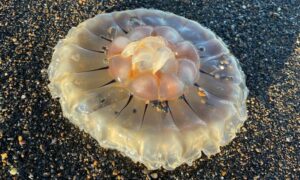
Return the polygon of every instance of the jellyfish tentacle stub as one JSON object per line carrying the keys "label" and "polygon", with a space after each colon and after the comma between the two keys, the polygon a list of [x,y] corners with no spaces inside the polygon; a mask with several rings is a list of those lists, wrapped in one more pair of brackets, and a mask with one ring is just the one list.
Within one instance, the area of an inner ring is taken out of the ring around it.
{"label": "jellyfish tentacle stub", "polygon": [[56,47],[48,70],[50,82],[49,87],[53,97],[59,97],[64,115],[73,123],[94,137],[103,147],[117,149],[135,161],[142,162],[148,169],[157,169],[161,167],[170,170],[175,168],[184,163],[190,164],[204,153],[208,156],[218,153],[221,146],[228,144],[247,118],[246,107],[246,99],[248,95],[248,90],[245,83],[245,76],[237,60],[229,51],[225,44],[210,30],[191,20],[163,11],[147,9],[135,9],[98,15],[71,29],[65,39],[60,41]]}

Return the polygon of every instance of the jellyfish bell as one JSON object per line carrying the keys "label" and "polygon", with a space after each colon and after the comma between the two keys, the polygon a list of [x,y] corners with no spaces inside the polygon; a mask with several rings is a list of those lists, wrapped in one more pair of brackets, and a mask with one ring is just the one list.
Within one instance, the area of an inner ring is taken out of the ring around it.
{"label": "jellyfish bell", "polygon": [[161,167],[170,170],[175,168],[184,163],[190,164],[204,153],[208,156],[218,153],[221,146],[228,144],[247,118],[246,107],[246,101],[248,90],[245,84],[245,76],[241,69],[238,61],[229,51],[224,43],[213,32],[197,23],[171,13],[150,9],[135,9],[98,15],[86,21],[71,29],[65,39],[60,41],[56,47],[48,70],[50,82],[49,87],[52,97],[59,97],[64,116],[72,122],[95,138],[103,147],[116,149],[133,160],[141,162],[149,169],[157,169]]}

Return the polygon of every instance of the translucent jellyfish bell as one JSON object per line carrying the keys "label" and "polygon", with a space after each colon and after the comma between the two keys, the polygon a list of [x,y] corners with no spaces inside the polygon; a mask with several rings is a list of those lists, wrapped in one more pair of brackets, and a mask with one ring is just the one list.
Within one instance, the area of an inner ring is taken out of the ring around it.
{"label": "translucent jellyfish bell", "polygon": [[197,23],[174,14],[157,10],[140,9],[101,14],[82,23],[77,27],[70,30],[66,38],[60,41],[56,46],[48,72],[50,81],[49,87],[53,97],[59,97],[63,112],[65,117],[95,138],[103,147],[116,149],[135,161],[141,162],[150,169],[156,169],[162,167],[171,170],[184,163],[190,164],[204,153],[208,156],[218,153],[221,146],[228,144],[233,138],[247,117],[246,108],[246,101],[248,90],[245,84],[245,76],[241,69],[237,59],[231,54],[224,43],[213,32]]}

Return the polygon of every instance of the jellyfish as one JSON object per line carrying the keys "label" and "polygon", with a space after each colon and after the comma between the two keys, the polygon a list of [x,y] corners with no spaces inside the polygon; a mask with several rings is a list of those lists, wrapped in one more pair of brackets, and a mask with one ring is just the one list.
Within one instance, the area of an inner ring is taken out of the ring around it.
{"label": "jellyfish", "polygon": [[55,46],[48,72],[50,82],[49,87],[52,96],[59,99],[62,109],[63,115],[74,124],[97,140],[102,147],[116,150],[129,157],[135,162],[140,162],[151,170],[163,167],[169,171],[185,163],[190,165],[204,153],[208,157],[220,152],[220,147],[228,144],[236,135],[243,123],[247,119],[246,102],[248,91],[245,82],[245,76],[237,60],[224,43],[216,34],[196,22],[174,14],[158,10],[141,8],[137,9],[101,14],[89,19],[70,29],[66,37]]}

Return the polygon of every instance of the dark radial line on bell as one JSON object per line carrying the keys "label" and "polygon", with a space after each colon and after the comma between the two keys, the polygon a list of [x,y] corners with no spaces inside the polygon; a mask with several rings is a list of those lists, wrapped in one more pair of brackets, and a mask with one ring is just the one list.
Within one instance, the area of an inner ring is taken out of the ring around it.
{"label": "dark radial line on bell", "polygon": [[121,27],[119,28],[126,34],[129,32],[127,31]]}
{"label": "dark radial line on bell", "polygon": [[[92,72],[100,70],[105,70],[109,68],[108,66],[104,67],[99,68],[86,71],[81,71],[84,72]],[[80,71],[80,73],[81,73],[81,72]]]}
{"label": "dark radial line on bell", "polygon": [[103,36],[100,36],[101,38],[107,41],[112,42],[112,40]]}
{"label": "dark radial line on bell", "polygon": [[129,104],[132,100],[133,96],[134,95],[130,95],[127,102],[117,115],[118,116],[116,118],[120,117],[119,116],[122,112]]}
{"label": "dark radial line on bell", "polygon": [[145,104],[143,115],[141,125],[140,123],[140,128],[142,128],[145,117],[146,112],[148,107],[148,104]]}
{"label": "dark radial line on bell", "polygon": [[170,102],[166,101],[166,104],[172,118],[172,119],[174,122],[175,123],[173,115],[171,109],[169,105],[169,103]]}
{"label": "dark radial line on bell", "polygon": [[184,101],[195,114],[195,115],[199,116],[198,115],[194,109],[192,107],[183,94],[182,97]]}
{"label": "dark radial line on bell", "polygon": [[83,48],[85,49],[89,51],[90,51],[103,54],[104,53],[106,52],[103,51],[95,50]]}
{"label": "dark radial line on bell", "polygon": [[213,77],[213,75],[207,72],[200,69],[199,68],[199,72],[201,72],[202,73]]}
{"label": "dark radial line on bell", "polygon": [[175,121],[171,108],[169,105],[169,103],[170,102],[166,101],[166,104],[170,113],[172,120],[177,127],[179,128],[179,127]]}
{"label": "dark radial line on bell", "polygon": [[111,84],[116,82],[116,80],[114,79],[101,86],[99,87],[104,87]]}
{"label": "dark radial line on bell", "polygon": [[196,83],[193,84],[193,85],[198,88],[201,87]]}

